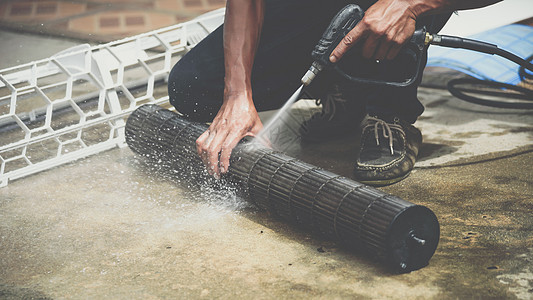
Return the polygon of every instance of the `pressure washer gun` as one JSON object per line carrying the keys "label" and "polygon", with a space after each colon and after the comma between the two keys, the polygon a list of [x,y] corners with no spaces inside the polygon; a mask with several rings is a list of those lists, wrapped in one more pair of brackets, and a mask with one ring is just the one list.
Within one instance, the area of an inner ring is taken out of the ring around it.
{"label": "pressure washer gun", "polygon": [[411,59],[415,68],[411,75],[407,76],[397,81],[378,79],[374,79],[355,77],[347,74],[336,65],[329,60],[331,53],[342,40],[362,19],[364,15],[364,11],[358,6],[354,4],[349,4],[339,11],[334,18],[313,50],[312,55],[314,61],[309,69],[300,81],[306,86],[310,84],[319,72],[325,69],[333,69],[346,78],[357,83],[376,85],[400,87],[408,86],[416,82],[420,75],[422,61],[425,48],[432,44],[446,47],[466,49],[489,54],[496,54],[512,61],[533,72],[533,64],[511,53],[501,49],[496,45],[474,40],[458,37],[433,34],[427,32],[425,28],[416,30],[411,38],[403,47],[398,56],[398,57],[408,55],[407,58]]}

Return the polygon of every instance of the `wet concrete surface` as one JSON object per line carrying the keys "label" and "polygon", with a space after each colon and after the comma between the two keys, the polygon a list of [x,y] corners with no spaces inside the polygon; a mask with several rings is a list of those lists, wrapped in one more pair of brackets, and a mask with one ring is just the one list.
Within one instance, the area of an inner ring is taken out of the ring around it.
{"label": "wet concrete surface", "polygon": [[395,275],[370,258],[349,251],[321,237],[315,236],[255,209],[228,191],[219,191],[196,185],[190,186],[153,173],[127,149],[117,149],[11,183],[0,191],[0,253],[0,296],[14,299],[25,297],[74,298],[257,298],[261,299],[318,297],[327,298],[514,298],[531,299],[532,226],[531,172],[517,172],[532,162],[533,154],[529,153],[459,166],[415,170],[409,178],[383,190],[413,202],[428,206],[436,213],[441,224],[441,242],[429,266],[409,274]]}
{"label": "wet concrete surface", "polygon": [[[251,206],[228,189],[221,190],[155,172],[127,148],[112,150],[12,182],[0,190],[0,298],[10,299],[31,298],[41,299],[85,298],[100,299],[231,298],[277,299],[300,298],[329,298],[512,299],[533,299],[533,219],[531,215],[533,210],[533,117],[530,112],[484,108],[454,100],[445,90],[421,89],[420,96],[427,109],[417,124],[425,136],[417,167],[408,178],[382,190],[415,203],[425,205],[435,212],[441,224],[441,241],[428,267],[408,274],[394,274],[372,259],[339,246],[323,237],[313,235]],[[347,137],[326,143],[304,145],[296,154],[306,161],[349,177],[355,156],[356,137]]]}
{"label": "wet concrete surface", "polygon": [[255,209],[228,191],[211,190],[207,187],[189,186],[153,173],[128,149],[117,149],[14,182],[0,190],[1,208],[0,239],[0,295],[14,299],[24,296],[58,298],[257,298],[261,299],[318,297],[327,298],[514,298],[527,299],[531,297],[532,226],[531,173],[516,171],[533,159],[532,153],[456,167],[417,170],[407,179],[383,190],[408,200],[430,207],[437,215],[441,224],[441,242],[428,267],[408,274],[396,275],[369,258],[349,251],[321,237],[315,236]]}

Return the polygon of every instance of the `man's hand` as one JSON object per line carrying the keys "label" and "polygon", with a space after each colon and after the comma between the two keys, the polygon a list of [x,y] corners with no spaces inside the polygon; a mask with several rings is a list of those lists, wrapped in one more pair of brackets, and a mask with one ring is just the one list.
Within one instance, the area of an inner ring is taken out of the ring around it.
{"label": "man's hand", "polygon": [[225,96],[224,103],[207,131],[206,131],[196,140],[197,150],[209,173],[218,179],[221,173],[226,173],[229,167],[229,162],[232,150],[243,137],[248,136],[255,136],[263,127],[251,98],[252,97],[242,93],[233,94],[229,93]]}
{"label": "man's hand", "polygon": [[352,47],[358,43],[363,43],[362,52],[363,57],[376,60],[393,59],[398,54],[402,46],[413,34],[415,30],[416,20],[417,16],[411,6],[411,1],[401,0],[379,0],[366,11],[363,18],[343,39],[332,53],[330,60],[335,63]]}
{"label": "man's hand", "polygon": [[362,20],[349,32],[332,53],[329,60],[334,63],[340,60],[341,58],[350,48],[359,43],[363,43],[362,52],[363,57],[370,59],[382,60],[387,59],[394,59],[399,52],[403,44],[414,34],[417,18],[423,15],[447,12],[458,10],[478,8],[494,4],[503,0],[379,0],[367,10]]}

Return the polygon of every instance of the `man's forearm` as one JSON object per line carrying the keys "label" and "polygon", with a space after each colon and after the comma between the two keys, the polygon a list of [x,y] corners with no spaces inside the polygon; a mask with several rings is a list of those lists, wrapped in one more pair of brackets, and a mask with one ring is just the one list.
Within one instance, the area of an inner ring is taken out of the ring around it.
{"label": "man's forearm", "polygon": [[258,45],[263,21],[264,7],[263,0],[228,0],[226,7],[226,16],[224,26],[224,44],[225,66],[225,92],[229,94],[247,92],[251,92],[251,72],[256,50]]}

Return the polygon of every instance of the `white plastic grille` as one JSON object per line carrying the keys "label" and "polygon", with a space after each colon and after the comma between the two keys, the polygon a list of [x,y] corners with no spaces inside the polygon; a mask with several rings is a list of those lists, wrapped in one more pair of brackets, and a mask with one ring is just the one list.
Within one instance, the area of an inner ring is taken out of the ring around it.
{"label": "white plastic grille", "polygon": [[125,119],[137,107],[146,103],[162,104],[169,101],[165,82],[172,67],[181,57],[223,22],[224,9],[219,9],[188,22],[98,46],[80,45],[64,51],[49,58],[0,71],[0,186],[6,186],[9,180],[16,179],[118,146],[125,146],[124,131]]}

